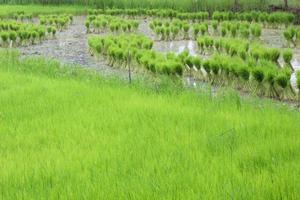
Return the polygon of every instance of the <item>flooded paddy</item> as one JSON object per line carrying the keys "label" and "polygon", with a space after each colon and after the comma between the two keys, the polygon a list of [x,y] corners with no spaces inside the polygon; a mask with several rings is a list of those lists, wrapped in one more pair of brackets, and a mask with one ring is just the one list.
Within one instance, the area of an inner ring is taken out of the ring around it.
{"label": "flooded paddy", "polygon": [[[99,71],[102,75],[111,75],[126,78],[128,75],[126,69],[114,68],[109,66],[104,58],[96,58],[90,55],[87,41],[88,35],[84,24],[86,17],[84,16],[75,16],[73,23],[66,30],[57,33],[56,38],[48,40],[36,45],[25,47],[21,47],[20,50],[23,56],[42,56],[48,58],[54,58],[65,64],[72,64],[79,65]],[[164,41],[158,41],[151,29],[149,27],[150,20],[142,19],[137,33],[143,34],[154,40],[153,49],[162,52],[169,52],[180,53],[185,50],[189,51],[191,55],[199,55],[196,41],[192,40]],[[285,44],[284,38],[282,36],[282,30],[268,29],[264,29],[262,35],[261,42],[271,47],[284,48]],[[292,63],[293,67],[297,70],[300,70],[300,48],[294,48],[294,57]],[[295,87],[296,83],[296,77],[293,73],[291,83]]]}
{"label": "flooded paddy", "polygon": [[[57,33],[56,38],[48,40],[36,45],[25,47],[21,47],[20,49],[23,55],[39,55],[57,59],[65,63],[76,64],[88,67],[92,67],[109,74],[112,69],[106,69],[110,67],[105,64],[105,60],[99,59],[96,60],[89,54],[88,49],[86,29],[84,25],[85,19],[86,17],[82,16],[74,17],[74,22],[66,30]],[[162,52],[170,52],[179,53],[187,49],[192,55],[197,55],[198,48],[196,41],[192,40],[161,41],[157,41],[149,26],[149,20],[141,20],[138,32],[147,36],[154,40],[154,44],[153,49]],[[261,37],[262,43],[266,44],[271,47],[275,47],[280,48],[285,47],[285,42],[282,36],[282,30],[268,29],[264,29]],[[300,48],[294,48],[294,56],[293,65],[295,69],[300,69]]]}

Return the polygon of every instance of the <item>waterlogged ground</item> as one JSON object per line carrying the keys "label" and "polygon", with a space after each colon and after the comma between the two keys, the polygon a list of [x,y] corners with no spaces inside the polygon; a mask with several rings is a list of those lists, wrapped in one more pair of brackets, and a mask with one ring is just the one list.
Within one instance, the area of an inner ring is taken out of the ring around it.
{"label": "waterlogged ground", "polygon": [[[105,75],[115,75],[123,77],[127,77],[127,70],[111,68],[103,58],[96,58],[91,56],[88,50],[87,38],[88,38],[84,24],[85,20],[85,16],[74,17],[74,21],[72,25],[70,25],[68,29],[62,32],[58,32],[56,38],[48,40],[36,45],[27,47],[22,47],[21,51],[24,56],[33,55],[57,59],[63,63],[79,65],[95,69]],[[192,55],[197,55],[197,45],[195,41],[191,40],[169,41],[157,41],[157,39],[149,27],[149,20],[141,19],[138,32],[151,38],[155,41],[153,48],[158,51],[163,52],[172,52],[179,53],[185,50],[189,50]],[[280,48],[285,47],[284,39],[282,36],[282,30],[264,29],[262,36],[262,42],[272,47]],[[300,70],[300,49],[296,48],[294,54],[293,65],[296,70]],[[295,74],[292,77],[292,82],[294,86],[296,82]]]}

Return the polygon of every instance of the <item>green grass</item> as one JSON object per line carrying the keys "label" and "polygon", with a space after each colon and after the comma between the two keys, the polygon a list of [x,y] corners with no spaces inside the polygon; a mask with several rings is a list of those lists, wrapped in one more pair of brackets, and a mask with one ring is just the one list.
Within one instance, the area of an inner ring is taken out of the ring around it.
{"label": "green grass", "polygon": [[253,99],[248,101],[242,100],[234,93],[212,97],[205,92],[184,90],[162,81],[160,90],[154,90],[152,85],[141,82],[135,82],[131,85],[76,68],[61,67],[57,62],[38,59],[31,59],[19,61],[17,55],[1,51],[0,57],[0,199],[233,199],[300,199],[300,181],[300,151],[300,113],[283,106],[277,106],[267,101]]}
{"label": "green grass", "polygon": [[[135,8],[171,8],[184,11],[196,11],[205,10],[209,11],[218,10],[223,10],[234,9],[234,5],[235,0],[197,0],[199,1],[191,0],[124,0],[92,0],[88,1],[84,0],[53,0],[49,1],[39,0],[0,0],[0,13],[5,12],[5,13],[9,12],[10,13],[15,11],[24,9],[28,9],[34,13],[40,14],[40,12],[44,13],[61,12],[67,11],[73,13],[81,13],[85,6],[101,8],[128,8],[126,9]],[[243,10],[255,9],[268,10],[269,5],[283,5],[284,0],[238,0],[240,9]],[[289,6],[294,7],[300,7],[300,0],[289,0]],[[46,6],[42,7],[37,5],[60,5],[60,8]],[[22,4],[24,6],[18,6],[14,7],[13,4]],[[12,4],[11,6],[2,6],[6,4]],[[24,7],[27,4],[32,4],[28,7],[29,6]],[[34,7],[33,4],[36,4]]]}
{"label": "green grass", "polygon": [[83,6],[79,5],[72,5],[74,6],[68,5],[55,6],[31,5],[0,5],[0,16],[4,17],[9,16],[11,16],[17,12],[24,11],[27,13],[31,13],[35,16],[41,14],[72,14],[76,15],[85,14],[87,9]]}

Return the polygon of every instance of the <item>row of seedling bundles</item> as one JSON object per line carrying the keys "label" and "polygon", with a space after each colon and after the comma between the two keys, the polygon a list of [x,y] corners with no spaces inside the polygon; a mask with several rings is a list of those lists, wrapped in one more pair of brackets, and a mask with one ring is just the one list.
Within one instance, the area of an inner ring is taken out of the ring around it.
{"label": "row of seedling bundles", "polygon": [[[292,87],[290,82],[291,76],[291,70],[284,68],[279,69],[274,63],[263,60],[258,62],[252,61],[246,61],[237,56],[232,57],[227,55],[217,53],[206,59],[202,59],[199,57],[189,55],[188,52],[184,52],[179,55],[184,61],[185,65],[190,71],[190,76],[208,82],[213,85],[222,86],[227,86],[239,89],[245,92],[251,92],[258,95],[263,96],[282,99],[294,99],[296,96],[296,92]],[[298,78],[298,88],[300,82]]]}
{"label": "row of seedling bundles", "polygon": [[39,20],[41,25],[51,26],[55,26],[57,29],[62,31],[62,30],[66,29],[70,25],[73,23],[73,15],[69,14],[65,14],[63,15],[41,15],[39,16]]}
{"label": "row of seedling bundles", "polygon": [[109,32],[117,33],[124,32],[122,33],[138,31],[137,30],[139,26],[139,22],[136,20],[123,19],[118,17],[107,15],[88,15],[86,22],[85,20],[85,24],[87,31],[87,33],[97,33],[111,31]]}
{"label": "row of seedling bundles", "polygon": [[129,73],[129,77],[131,77],[131,71],[133,70],[142,71],[146,70],[151,72],[155,74],[163,74],[167,75],[180,76],[183,74],[183,70],[184,66],[180,59],[176,55],[171,53],[166,55],[152,50],[153,41],[148,38],[144,36],[133,34],[129,35],[105,36],[94,36],[90,37],[88,41],[91,52],[94,55],[102,55],[107,59],[110,66],[119,67],[124,67],[128,69]]}
{"label": "row of seedling bundles", "polygon": [[207,36],[199,37],[197,41],[198,47],[201,54],[207,54],[211,55],[215,52],[226,54],[232,56],[238,56],[242,59],[246,61],[247,60],[253,60],[257,62],[260,60],[266,60],[272,62],[278,66],[278,68],[281,68],[280,63],[280,57],[284,61],[285,67],[289,68],[293,71],[294,70],[291,64],[291,61],[293,57],[293,53],[291,49],[285,49],[281,50],[276,48],[270,48],[258,43],[251,43],[246,40],[234,38],[218,38]]}
{"label": "row of seedling bundles", "polygon": [[52,26],[46,27],[47,26],[38,25],[30,23],[23,23],[10,20],[2,20],[4,21],[0,21],[0,46],[3,47],[10,47],[25,46],[37,43],[49,38],[53,38],[56,34],[56,28]]}

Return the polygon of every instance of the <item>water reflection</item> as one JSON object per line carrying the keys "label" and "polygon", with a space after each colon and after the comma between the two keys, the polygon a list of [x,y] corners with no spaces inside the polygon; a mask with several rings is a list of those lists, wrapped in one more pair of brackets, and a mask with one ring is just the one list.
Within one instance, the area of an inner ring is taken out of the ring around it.
{"label": "water reflection", "polygon": [[156,50],[162,52],[170,52],[170,51],[175,53],[178,54],[186,50],[192,55],[195,56],[197,55],[197,45],[195,41],[189,40],[186,40],[182,41],[164,41],[156,42],[154,45],[154,50]]}

